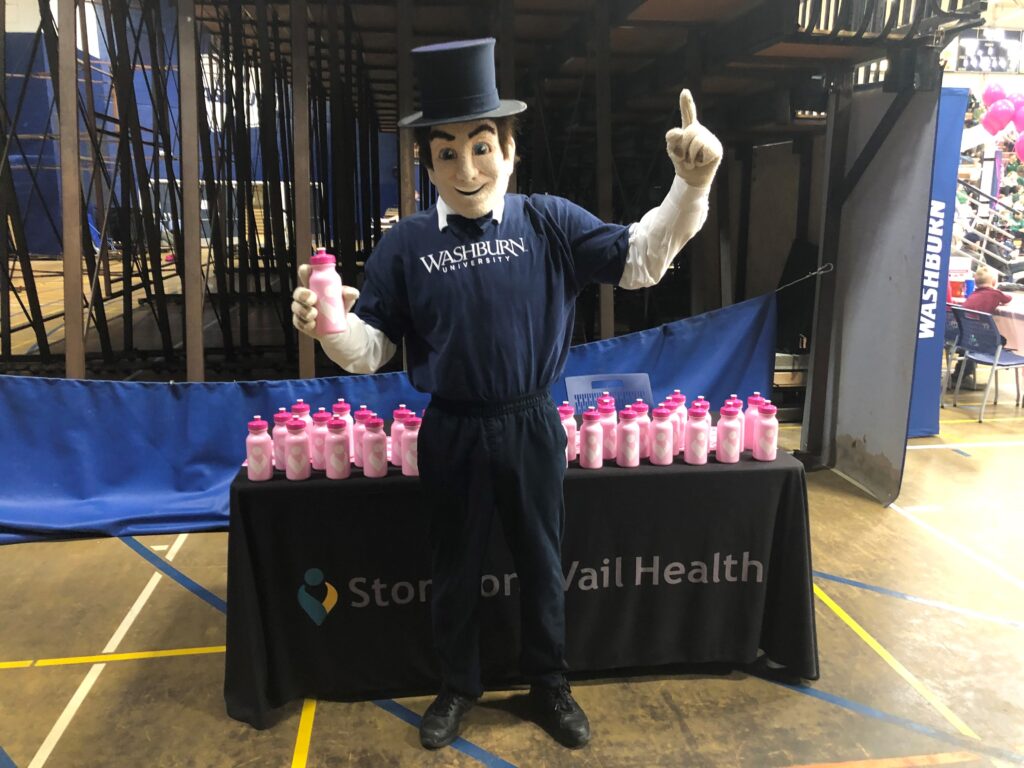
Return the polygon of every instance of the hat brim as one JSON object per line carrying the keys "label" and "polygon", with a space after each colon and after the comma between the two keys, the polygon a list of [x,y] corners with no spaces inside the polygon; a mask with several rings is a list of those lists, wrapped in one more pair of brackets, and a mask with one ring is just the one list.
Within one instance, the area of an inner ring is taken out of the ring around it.
{"label": "hat brim", "polygon": [[397,126],[403,128],[412,128],[472,121],[481,119],[505,117],[521,113],[527,109],[527,103],[512,99],[506,100],[502,98],[498,107],[493,110],[465,115],[449,116],[438,118],[424,118],[422,111],[413,113],[399,120]]}

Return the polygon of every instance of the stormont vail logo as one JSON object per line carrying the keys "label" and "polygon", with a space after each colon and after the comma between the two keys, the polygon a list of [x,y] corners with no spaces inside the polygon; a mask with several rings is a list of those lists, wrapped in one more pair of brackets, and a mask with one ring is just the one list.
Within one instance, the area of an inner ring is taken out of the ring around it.
{"label": "stormont vail logo", "polygon": [[[317,626],[321,626],[338,601],[338,593],[335,587],[329,582],[325,581],[323,572],[318,568],[311,568],[306,571],[303,584],[298,588],[298,601],[300,606]],[[310,588],[316,588],[322,585],[326,588],[323,599],[319,599],[311,593]]]}

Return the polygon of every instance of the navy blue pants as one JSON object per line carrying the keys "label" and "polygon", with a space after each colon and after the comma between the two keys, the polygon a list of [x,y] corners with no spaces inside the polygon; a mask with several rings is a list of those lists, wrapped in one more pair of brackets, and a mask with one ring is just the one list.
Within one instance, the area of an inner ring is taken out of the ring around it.
{"label": "navy blue pants", "polygon": [[564,523],[563,479],[565,470],[565,434],[553,401],[546,392],[499,404],[451,402],[434,397],[425,414],[419,437],[419,470],[429,509],[432,553],[432,627],[445,687],[475,697],[482,693],[479,646],[479,605],[481,597],[481,572],[496,511],[515,562],[521,598],[522,641],[520,671],[531,682],[553,685],[561,681],[566,665],[564,658],[565,638],[564,583],[561,562],[561,542]]}

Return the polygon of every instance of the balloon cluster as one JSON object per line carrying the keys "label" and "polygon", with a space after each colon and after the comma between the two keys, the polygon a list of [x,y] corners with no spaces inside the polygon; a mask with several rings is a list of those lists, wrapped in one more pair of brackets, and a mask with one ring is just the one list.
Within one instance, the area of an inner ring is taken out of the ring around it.
{"label": "balloon cluster", "polygon": [[986,130],[994,136],[1000,132],[1012,121],[1020,136],[1015,144],[1014,149],[1019,158],[1024,159],[1024,94],[1018,93],[1007,94],[999,84],[991,84],[986,87],[981,99],[988,109],[980,122]]}

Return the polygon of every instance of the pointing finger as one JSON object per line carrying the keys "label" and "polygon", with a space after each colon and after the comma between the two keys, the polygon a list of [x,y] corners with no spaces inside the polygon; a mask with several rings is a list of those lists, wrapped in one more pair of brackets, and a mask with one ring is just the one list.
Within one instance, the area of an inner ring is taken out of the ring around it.
{"label": "pointing finger", "polygon": [[683,89],[680,94],[679,100],[682,125],[684,129],[697,122],[697,117],[696,108],[691,94],[688,89]]}

